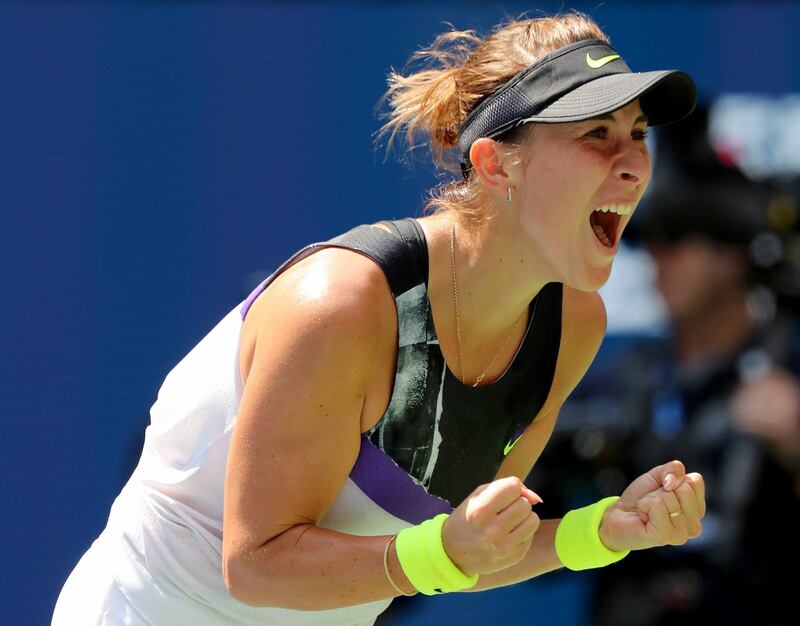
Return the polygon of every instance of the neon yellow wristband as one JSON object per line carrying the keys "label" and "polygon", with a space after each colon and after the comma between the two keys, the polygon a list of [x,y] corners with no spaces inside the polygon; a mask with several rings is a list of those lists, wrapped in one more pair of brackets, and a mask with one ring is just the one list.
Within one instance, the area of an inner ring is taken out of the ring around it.
{"label": "neon yellow wristband", "polygon": [[620,498],[616,496],[606,498],[586,507],[569,511],[561,521],[556,531],[555,544],[556,552],[563,565],[571,570],[577,571],[605,566],[618,561],[625,557],[630,551],[614,551],[607,548],[602,542],[599,536],[599,528],[605,511]]}
{"label": "neon yellow wristband", "polygon": [[399,562],[406,576],[414,587],[420,592],[427,595],[434,595],[472,588],[478,582],[478,575],[469,576],[463,573],[451,560],[444,549],[442,542],[442,526],[449,515],[441,514],[418,525],[403,530],[398,534],[395,543]]}

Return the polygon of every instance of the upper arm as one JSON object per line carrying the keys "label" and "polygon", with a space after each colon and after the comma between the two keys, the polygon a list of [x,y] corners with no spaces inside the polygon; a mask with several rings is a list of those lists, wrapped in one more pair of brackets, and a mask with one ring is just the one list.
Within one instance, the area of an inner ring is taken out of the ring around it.
{"label": "upper arm", "polygon": [[380,269],[365,257],[341,250],[323,250],[285,272],[261,295],[249,312],[245,330],[256,340],[247,357],[244,391],[232,436],[225,481],[223,551],[226,559],[249,554],[295,524],[318,522],[336,498],[359,453],[361,414],[374,371],[376,351],[384,347],[375,337],[381,333],[387,285]]}
{"label": "upper arm", "polygon": [[524,479],[529,473],[548,442],[554,428],[561,406],[583,377],[597,354],[605,333],[607,321],[605,307],[599,294],[595,292],[583,292],[564,285],[562,308],[562,331],[556,368],[548,397],[542,408],[504,461],[497,478],[514,475]]}

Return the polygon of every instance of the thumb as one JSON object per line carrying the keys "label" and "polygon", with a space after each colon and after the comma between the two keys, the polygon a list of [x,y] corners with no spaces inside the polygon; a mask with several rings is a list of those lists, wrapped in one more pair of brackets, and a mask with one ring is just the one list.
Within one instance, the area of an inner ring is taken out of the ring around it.
{"label": "thumb", "polygon": [[522,496],[524,497],[533,505],[539,504],[543,502],[540,496],[528,488],[523,485],[523,489]]}
{"label": "thumb", "polygon": [[686,473],[685,468],[682,462],[678,460],[674,460],[661,466],[654,468],[650,473],[659,486],[663,486],[666,491],[672,491],[683,482]]}

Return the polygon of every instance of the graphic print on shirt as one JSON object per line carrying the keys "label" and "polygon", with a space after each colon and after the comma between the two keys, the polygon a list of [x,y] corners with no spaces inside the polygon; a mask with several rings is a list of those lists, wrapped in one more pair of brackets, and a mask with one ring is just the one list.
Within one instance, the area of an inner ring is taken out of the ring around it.
{"label": "graphic print on shirt", "polygon": [[[523,344],[508,370],[497,382],[477,389],[464,385],[454,377],[446,365],[435,332],[425,283],[412,288],[396,298],[399,322],[399,340],[394,392],[388,408],[383,417],[367,436],[379,449],[387,454],[430,494],[443,498],[456,507],[477,485],[494,480],[503,458],[506,445],[535,417],[545,400],[552,380],[560,335],[560,310],[561,286],[554,284],[541,292],[531,305],[529,322]],[[535,316],[539,303],[538,297],[545,300],[547,310],[557,311],[558,329]]]}

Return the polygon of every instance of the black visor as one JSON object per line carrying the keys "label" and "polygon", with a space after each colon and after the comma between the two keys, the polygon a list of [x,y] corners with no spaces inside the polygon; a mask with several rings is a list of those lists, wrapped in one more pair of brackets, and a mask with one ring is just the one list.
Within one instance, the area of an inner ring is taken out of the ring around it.
{"label": "black visor", "polygon": [[600,40],[585,40],[553,51],[517,75],[478,105],[459,128],[459,148],[465,175],[470,167],[469,150],[474,141],[482,137],[495,138],[526,122],[555,123],[581,121],[614,111],[638,98],[650,125],[673,123],[689,115],[696,105],[696,87],[691,77],[683,71],[669,70],[634,73],[610,45]]}

